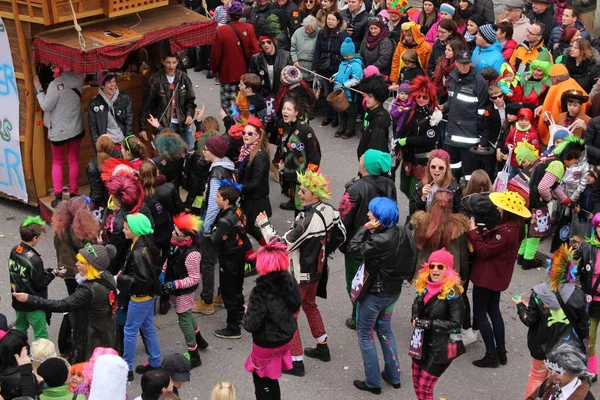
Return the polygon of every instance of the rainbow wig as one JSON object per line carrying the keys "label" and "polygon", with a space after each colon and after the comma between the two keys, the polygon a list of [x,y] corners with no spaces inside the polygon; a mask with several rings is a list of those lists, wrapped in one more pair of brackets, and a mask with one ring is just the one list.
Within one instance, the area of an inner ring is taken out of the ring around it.
{"label": "rainbow wig", "polygon": [[106,187],[110,195],[116,197],[126,209],[127,213],[133,214],[138,213],[142,206],[144,201],[144,193],[142,185],[139,180],[131,176],[115,175],[106,183]]}
{"label": "rainbow wig", "polygon": [[368,208],[376,219],[380,222],[383,227],[389,228],[397,224],[399,220],[399,212],[398,207],[396,202],[386,197],[377,197],[372,199],[369,203]]}
{"label": "rainbow wig", "polygon": [[279,239],[275,238],[265,245],[259,248],[256,254],[256,269],[259,276],[265,275],[274,272],[283,271],[287,271],[289,267],[289,262],[287,245]]}
{"label": "rainbow wig", "polygon": [[[442,300],[451,300],[460,295],[464,292],[464,288],[460,284],[460,278],[458,274],[453,268],[446,265],[444,277],[444,282],[442,285],[441,290],[437,297]],[[430,271],[429,267],[429,263],[424,263],[419,271],[418,270],[417,276],[414,282],[416,293],[416,295],[421,296],[425,294]],[[456,292],[458,287],[458,293]]]}
{"label": "rainbow wig", "polygon": [[197,216],[192,214],[181,213],[173,217],[173,221],[175,226],[183,233],[187,236],[193,237],[200,231],[202,226],[202,222],[201,218]]}
{"label": "rainbow wig", "polygon": [[556,292],[561,284],[570,283],[574,282],[577,274],[577,266],[574,261],[574,252],[573,248],[564,243],[560,248],[556,250],[553,254],[552,260],[548,260],[548,266],[546,270],[549,280],[549,284],[552,291]]}
{"label": "rainbow wig", "polygon": [[318,172],[308,170],[303,173],[297,172],[297,177],[299,184],[305,187],[313,193],[317,197],[322,200],[330,199],[329,179],[323,175],[319,172]]}

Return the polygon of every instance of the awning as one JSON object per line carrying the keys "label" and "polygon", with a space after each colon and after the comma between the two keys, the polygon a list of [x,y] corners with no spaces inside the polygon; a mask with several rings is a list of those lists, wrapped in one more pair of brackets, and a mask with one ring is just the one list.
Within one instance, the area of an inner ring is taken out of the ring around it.
{"label": "awning", "polygon": [[[34,38],[32,47],[35,61],[41,63],[63,65],[80,74],[94,74],[103,69],[120,69],[130,53],[148,45],[169,38],[171,51],[175,53],[180,53],[185,49],[191,47],[210,44],[214,41],[218,22],[209,19],[180,5],[171,5],[139,13],[139,19],[135,14],[117,18],[107,19],[81,24],[83,36],[86,40],[86,49],[81,49],[75,29],[71,26],[38,34]],[[86,36],[86,32],[98,31],[114,25],[130,27],[126,30],[136,34],[136,39],[113,44],[104,45]]]}

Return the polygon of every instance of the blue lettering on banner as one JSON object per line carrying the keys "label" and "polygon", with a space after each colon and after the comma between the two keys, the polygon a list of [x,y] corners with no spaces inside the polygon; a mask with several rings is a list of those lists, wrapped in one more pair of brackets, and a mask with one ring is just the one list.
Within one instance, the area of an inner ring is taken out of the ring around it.
{"label": "blue lettering on banner", "polygon": [[9,96],[11,93],[11,89],[17,94],[18,94],[13,65],[6,64],[0,65],[0,96]]}
{"label": "blue lettering on banner", "polygon": [[[4,160],[0,159],[0,168],[6,168],[7,176],[7,181],[0,180],[0,185],[10,187],[14,186],[15,180],[19,186],[21,190],[25,190],[25,185],[21,171],[22,162],[21,155],[11,149],[5,148],[3,150]],[[13,177],[17,179],[14,180],[13,181]]]}

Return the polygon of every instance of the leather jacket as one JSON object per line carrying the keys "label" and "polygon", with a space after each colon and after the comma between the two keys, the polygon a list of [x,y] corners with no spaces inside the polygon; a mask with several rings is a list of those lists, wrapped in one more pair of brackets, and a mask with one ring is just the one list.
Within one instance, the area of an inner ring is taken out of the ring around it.
{"label": "leather jacket", "polygon": [[283,68],[289,65],[292,65],[292,60],[290,52],[282,49],[276,49],[275,59],[273,63],[273,84],[271,85],[269,78],[266,58],[264,53],[262,52],[253,55],[250,62],[249,72],[258,75],[261,80],[260,94],[266,97],[270,95],[277,96],[281,82],[281,72]]}
{"label": "leather jacket", "polygon": [[[107,133],[107,129],[109,108],[102,95],[98,95],[88,102],[88,126],[93,148],[96,149],[96,143],[100,135]],[[131,98],[126,92],[119,92],[118,96],[113,105],[114,111],[114,117],[124,137],[126,137],[133,134],[133,103]]]}
{"label": "leather jacket", "polygon": [[270,162],[268,154],[265,151],[261,150],[257,152],[251,165],[248,165],[249,161],[249,156],[244,160],[238,171],[239,183],[242,184],[242,196],[243,200],[268,198],[269,194],[269,180]]}
{"label": "leather jacket", "polygon": [[[9,257],[9,273],[11,288],[12,291],[21,292],[40,297],[47,298],[48,294],[48,286],[55,277],[53,273],[45,271],[43,263],[40,255],[34,248],[23,242],[22,242],[11,250]],[[35,310],[29,304],[19,302],[12,298],[12,307],[17,311],[21,311],[26,312]]]}
{"label": "leather jacket", "polygon": [[216,228],[212,235],[212,241],[213,247],[217,250],[219,254],[231,254],[249,249],[250,244],[246,234],[246,218],[241,208],[236,207],[232,207],[226,210],[222,210],[219,214],[215,223]]}
{"label": "leather jacket", "polygon": [[133,247],[126,256],[123,272],[117,279],[118,288],[132,296],[138,297],[153,296],[156,294],[157,280],[156,270],[153,270],[160,260],[157,248],[153,245],[151,236],[145,235],[138,238]]}
{"label": "leather jacket", "polygon": [[[186,260],[189,254],[193,252],[200,252],[195,244],[190,245],[185,247],[178,247],[172,246],[171,250],[167,259],[167,265],[165,275],[165,281],[174,281],[184,279],[189,276],[186,266]],[[176,289],[174,293],[175,296],[180,296],[185,294],[192,293],[200,286],[197,284],[186,288]]]}
{"label": "leather jacket", "polygon": [[[575,259],[579,258],[578,272],[581,288],[586,295],[596,296],[596,293],[592,293],[595,282],[593,279],[597,256],[599,248],[586,241],[584,241],[579,249],[575,253]],[[600,292],[600,285],[597,291]]]}

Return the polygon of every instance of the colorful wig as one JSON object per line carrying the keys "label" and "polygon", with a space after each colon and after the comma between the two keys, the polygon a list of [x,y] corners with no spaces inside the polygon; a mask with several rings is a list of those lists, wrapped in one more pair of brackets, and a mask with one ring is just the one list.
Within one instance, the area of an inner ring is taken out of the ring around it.
{"label": "colorful wig", "polygon": [[170,129],[164,129],[154,140],[156,149],[162,157],[168,160],[177,160],[184,157],[187,146],[181,135]]}
{"label": "colorful wig", "polygon": [[96,347],[93,352],[92,355],[84,367],[84,378],[86,382],[90,385],[92,385],[94,366],[96,361],[100,356],[107,355],[114,355],[118,356],[118,352],[112,348],[100,347]]}
{"label": "colorful wig", "polygon": [[139,180],[133,177],[117,175],[112,177],[106,184],[106,187],[110,195],[116,197],[126,209],[127,212],[133,214],[138,213],[144,202],[143,187]]}
{"label": "colorful wig", "polygon": [[84,376],[84,368],[87,363],[88,362],[80,362],[82,363],[73,364],[70,369],[70,374],[71,376],[75,375]]}
{"label": "colorful wig", "polygon": [[297,172],[297,177],[299,184],[305,187],[313,193],[317,197],[320,199],[330,199],[329,179],[323,175],[319,172],[318,172],[308,170],[303,173]]}
{"label": "colorful wig", "polygon": [[579,158],[585,149],[585,144],[584,140],[574,135],[570,135],[565,138],[552,152],[555,156],[562,161],[570,158],[574,158],[575,155],[580,154],[576,158]]}
{"label": "colorful wig", "polygon": [[561,284],[570,283],[575,282],[577,271],[577,266],[574,260],[574,250],[566,244],[563,244],[560,248],[555,251],[551,260],[548,260],[548,266],[546,270],[549,280],[549,284],[552,291],[556,292]]}
{"label": "colorful wig", "polygon": [[53,231],[57,236],[62,237],[70,227],[77,212],[87,207],[87,202],[85,198],[81,196],[78,196],[67,200],[59,202],[52,217],[51,224]]}
{"label": "colorful wig", "polygon": [[383,227],[389,228],[397,224],[399,220],[399,212],[397,202],[388,198],[384,197],[377,197],[372,199],[369,203],[368,208],[376,219],[380,222]]}
{"label": "colorful wig", "polygon": [[273,272],[282,271],[287,271],[289,267],[289,262],[287,245],[279,239],[275,238],[265,245],[259,248],[256,255],[256,268],[258,275],[265,275]]}
{"label": "colorful wig", "polygon": [[[411,83],[409,87],[409,91],[411,99],[413,102],[416,100],[416,96],[420,94],[424,94],[428,96],[430,100],[430,105],[432,110],[437,108],[437,103],[436,94],[437,90],[435,86],[431,80],[425,76],[421,75],[414,78]],[[410,115],[414,114],[414,108]]]}
{"label": "colorful wig", "polygon": [[514,150],[516,157],[517,162],[521,165],[524,160],[527,160],[531,162],[539,157],[539,152],[533,145],[528,142],[524,141],[519,141]]}
{"label": "colorful wig", "polygon": [[102,163],[101,172],[101,178],[103,182],[107,182],[114,176],[134,176],[138,172],[132,163],[124,159],[118,158],[108,158]]}
{"label": "colorful wig", "polygon": [[232,113],[232,117],[236,123],[241,123],[239,124],[245,125],[250,115],[249,111],[250,107],[248,100],[244,93],[240,91],[235,97],[235,98],[232,102],[232,108],[231,106]]}
{"label": "colorful wig", "polygon": [[241,193],[242,189],[242,185],[238,183],[231,180],[220,180],[220,187],[231,187]]}
{"label": "colorful wig", "polygon": [[552,62],[539,60],[536,59],[530,64],[529,69],[529,73],[533,73],[534,70],[538,68],[542,71],[544,75],[542,80],[547,80],[550,76],[550,70],[552,66]]}
{"label": "colorful wig", "polygon": [[176,227],[183,233],[187,236],[193,237],[201,230],[202,222],[201,218],[197,216],[192,214],[181,213],[173,217],[173,222]]}
{"label": "colorful wig", "polygon": [[[460,278],[458,274],[453,268],[446,266],[444,276],[444,282],[442,285],[441,290],[437,297],[442,300],[450,300],[460,295],[464,292],[464,288],[460,284]],[[418,272],[417,277],[414,282],[415,285],[416,295],[421,296],[425,294],[427,289],[426,288],[430,272],[429,263],[424,263]]]}
{"label": "colorful wig", "polygon": [[254,116],[252,116],[248,118],[246,125],[250,125],[258,129],[259,131],[264,129],[264,127],[261,120],[258,118]]}

